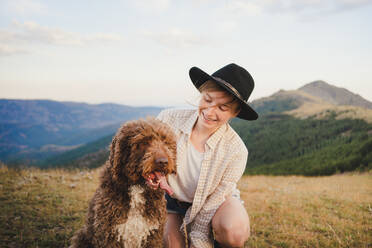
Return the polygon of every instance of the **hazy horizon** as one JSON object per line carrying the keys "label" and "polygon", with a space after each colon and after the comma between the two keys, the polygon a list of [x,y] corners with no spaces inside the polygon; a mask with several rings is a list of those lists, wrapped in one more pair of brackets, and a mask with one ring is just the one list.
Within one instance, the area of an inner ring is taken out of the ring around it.
{"label": "hazy horizon", "polygon": [[[145,105],[131,104],[116,102],[92,102],[76,101],[62,100],[62,101],[54,99],[47,98],[43,99],[39,98],[29,98],[31,99],[23,98],[0,98],[1,101],[1,99],[14,100],[47,100],[63,102],[67,102],[84,103],[97,105],[100,104],[115,104],[131,106],[136,107],[161,107],[188,108],[193,108],[197,105],[192,105],[192,101],[195,104],[197,104],[198,95],[199,95],[197,91],[195,89],[195,95],[191,98],[187,99],[186,98],[184,103],[165,105]],[[253,102],[251,101],[257,100],[264,97],[268,97],[277,92],[273,92],[272,94],[265,96],[259,97],[255,99],[250,98],[248,102]],[[283,90],[287,90],[285,91],[294,90],[298,90],[296,89],[280,89]],[[360,96],[360,95],[356,93],[349,90],[352,93],[356,94]],[[366,100],[370,102],[372,102],[368,99],[364,98]],[[338,86],[332,85],[333,86],[337,87]],[[343,88],[347,90],[349,89]]]}

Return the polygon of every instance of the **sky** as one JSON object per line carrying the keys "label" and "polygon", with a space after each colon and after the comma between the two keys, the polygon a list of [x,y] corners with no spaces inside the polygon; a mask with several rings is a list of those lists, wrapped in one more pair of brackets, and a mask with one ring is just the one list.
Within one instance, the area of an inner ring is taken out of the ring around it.
{"label": "sky", "polygon": [[247,69],[255,80],[255,88],[249,101],[268,96],[279,90],[294,90],[315,80],[323,80],[332,85],[345,88],[372,102],[372,0],[169,0],[92,0],[88,1],[78,0],[0,0],[0,98],[13,99],[45,99],[82,102],[97,104],[109,102],[135,106],[183,106],[194,100],[198,93],[189,79],[188,71],[194,65],[210,74],[229,63],[235,63]]}

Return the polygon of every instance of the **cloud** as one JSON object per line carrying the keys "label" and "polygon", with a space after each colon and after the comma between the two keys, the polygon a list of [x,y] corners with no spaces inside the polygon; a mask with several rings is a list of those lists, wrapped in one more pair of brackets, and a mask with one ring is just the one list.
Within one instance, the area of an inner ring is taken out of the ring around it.
{"label": "cloud", "polygon": [[237,21],[233,20],[222,20],[217,22],[218,26],[218,30],[222,32],[227,32],[236,30],[238,28],[238,24]]}
{"label": "cloud", "polygon": [[335,12],[351,10],[355,8],[361,7],[365,5],[371,4],[372,2],[371,0],[330,0],[326,1],[318,0],[300,0],[294,1],[283,1],[277,6],[278,10],[294,12],[329,12],[327,13]]}
{"label": "cloud", "polygon": [[26,22],[22,23],[14,21],[11,29],[0,30],[0,43],[2,46],[2,52],[0,55],[9,55],[27,51],[29,46],[33,44],[43,44],[63,46],[81,46],[91,44],[113,42],[118,42],[124,39],[121,35],[113,33],[96,33],[83,35],[79,33],[66,31],[59,28],[53,28],[45,26],[42,26],[34,22]]}
{"label": "cloud", "polygon": [[40,25],[34,22],[23,22],[25,23],[14,22],[14,26],[16,27],[17,31],[13,33],[13,37],[17,37],[17,39],[26,41],[31,42],[37,42],[50,44],[57,45],[82,45],[93,42],[99,42],[118,41],[123,40],[121,36],[117,34],[103,33],[84,35],[78,33],[66,31],[59,28],[52,28]]}
{"label": "cloud", "polygon": [[261,13],[262,11],[262,3],[258,1],[257,2],[253,1],[235,0],[231,1],[229,1],[226,6],[228,10],[228,11],[232,12],[236,14],[240,14],[257,15]]}
{"label": "cloud", "polygon": [[131,0],[131,3],[137,10],[148,13],[155,12],[162,12],[167,10],[170,6],[171,1],[169,0]]}
{"label": "cloud", "polygon": [[43,4],[37,1],[33,0],[10,0],[12,1],[8,1],[7,6],[10,11],[14,13],[22,15],[33,14],[42,14],[47,12],[47,7]]}
{"label": "cloud", "polygon": [[172,28],[167,31],[163,32],[156,32],[158,33],[148,31],[144,32],[143,31],[143,35],[159,43],[160,44],[169,48],[184,48],[207,44],[206,43],[206,39],[202,36],[196,35],[188,31],[182,30],[178,28]]}
{"label": "cloud", "polygon": [[28,53],[28,50],[26,49],[13,46],[5,44],[0,43],[0,56],[8,56],[16,54],[21,54]]}
{"label": "cloud", "polygon": [[96,33],[84,37],[83,40],[86,42],[109,42],[122,41],[123,39],[123,37],[121,35],[113,33]]}
{"label": "cloud", "polygon": [[369,4],[372,4],[372,0],[342,0],[338,2],[336,1],[334,1],[333,11],[338,11],[353,10],[351,9],[362,7]]}
{"label": "cloud", "polygon": [[230,0],[225,7],[229,11],[236,14],[252,15],[256,15],[264,13],[274,14],[281,13],[292,13],[298,15],[306,14],[331,13],[350,10],[364,6],[372,3],[372,0],[326,0],[328,1],[320,0],[253,0],[249,1],[243,0]]}

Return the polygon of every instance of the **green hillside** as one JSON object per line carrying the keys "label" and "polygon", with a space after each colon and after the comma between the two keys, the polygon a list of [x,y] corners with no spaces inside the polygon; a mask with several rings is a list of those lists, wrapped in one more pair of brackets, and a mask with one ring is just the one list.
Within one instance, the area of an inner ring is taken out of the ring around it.
{"label": "green hillside", "polygon": [[[305,119],[298,119],[288,115],[278,113],[262,115],[257,121],[251,122],[235,119],[230,123],[243,140],[249,151],[249,156],[245,173],[250,174],[285,175],[329,175],[340,172],[372,169],[372,125],[360,119],[336,119],[334,114],[330,112],[329,116],[324,119],[309,118]],[[108,157],[109,152],[107,148],[110,144],[113,134],[44,161],[40,166],[44,167],[96,168],[103,164]]]}
{"label": "green hillside", "polygon": [[105,162],[108,157],[109,153],[108,148],[111,143],[114,134],[112,134],[91,142],[72,150],[49,158],[40,162],[38,165],[43,168],[60,167],[70,167],[77,168],[75,167],[84,168],[96,168],[100,166]]}
{"label": "green hillside", "polygon": [[250,153],[245,173],[252,174],[260,174],[283,175],[291,174],[304,175],[329,175],[338,172],[350,171],[358,169],[366,169],[372,167],[372,125],[362,120],[354,119],[347,119],[337,120],[332,113],[325,119],[314,119],[310,118],[303,120],[286,115],[280,114],[271,114],[262,116],[259,120],[252,122],[248,122],[236,119],[232,123],[233,128],[239,133],[246,145]]}
{"label": "green hillside", "polygon": [[301,101],[298,99],[294,98],[294,97],[283,94],[283,91],[279,91],[279,92],[267,98],[263,98],[252,102],[251,104],[254,109],[261,115],[271,113],[275,113],[287,111],[292,110],[297,108],[301,105]]}

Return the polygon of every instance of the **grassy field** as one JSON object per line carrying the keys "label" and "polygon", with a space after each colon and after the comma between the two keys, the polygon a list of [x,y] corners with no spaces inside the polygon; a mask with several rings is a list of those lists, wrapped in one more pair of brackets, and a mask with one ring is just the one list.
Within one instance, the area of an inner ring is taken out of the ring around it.
{"label": "grassy field", "polygon": [[[246,176],[239,182],[239,187],[251,220],[251,237],[244,247],[372,247],[372,173],[338,175],[327,177],[288,177]],[[88,203],[97,186],[99,170],[85,171],[45,170],[32,169],[20,170],[9,169],[5,166],[0,166],[0,247],[67,247],[72,234],[83,224]]]}
{"label": "grassy field", "polygon": [[244,177],[240,182],[239,187],[251,220],[252,235],[245,247],[372,247],[372,172],[362,174],[355,174],[337,175],[326,177],[301,177],[297,176],[277,177],[262,176]]}

